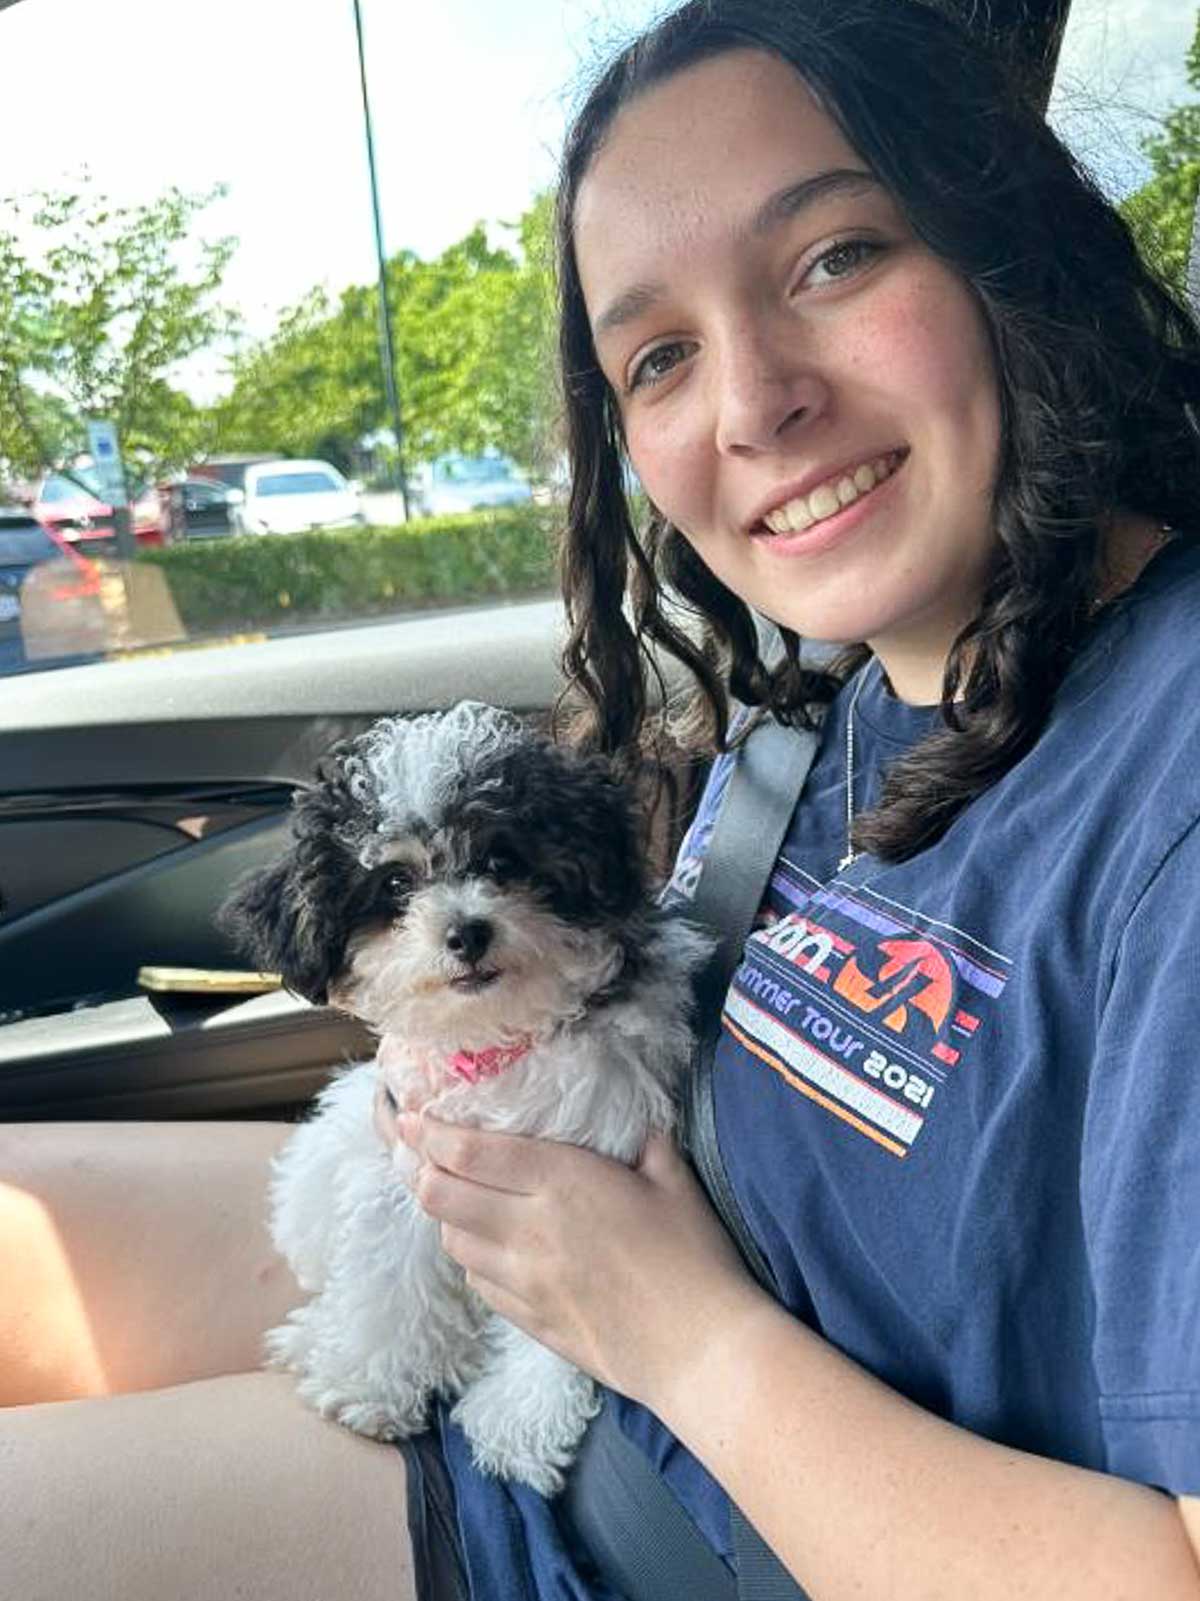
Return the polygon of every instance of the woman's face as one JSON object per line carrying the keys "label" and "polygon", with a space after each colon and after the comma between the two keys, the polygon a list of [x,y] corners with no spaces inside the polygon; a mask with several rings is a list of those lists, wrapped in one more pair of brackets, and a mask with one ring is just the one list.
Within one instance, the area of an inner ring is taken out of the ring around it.
{"label": "woman's face", "polygon": [[574,219],[579,272],[599,360],[619,405],[631,459],[649,496],[724,583],[755,608],[811,639],[871,641],[902,697],[937,699],[946,649],[978,606],[993,546],[992,496],[1001,434],[993,360],[981,313],[963,281],[929,252],[796,73],[775,56],[745,49],[701,63],[636,99],[620,113],[580,187]]}

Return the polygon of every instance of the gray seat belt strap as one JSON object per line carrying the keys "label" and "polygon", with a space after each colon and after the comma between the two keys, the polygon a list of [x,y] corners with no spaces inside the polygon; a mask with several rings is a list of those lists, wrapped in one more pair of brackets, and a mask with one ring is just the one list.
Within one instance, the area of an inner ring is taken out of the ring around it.
{"label": "gray seat belt strap", "polygon": [[735,763],[711,837],[690,912],[718,935],[720,943],[702,980],[702,1005],[719,1013],[730,978],[739,964],[772,869],[817,750],[818,734],[810,730],[785,727],[769,718],[755,727],[735,754]]}
{"label": "gray seat belt strap", "polygon": [[[719,946],[696,988],[708,1026],[687,1084],[684,1110],[684,1139],[706,1190],[757,1277],[774,1293],[771,1273],[741,1217],[726,1176],[717,1144],[711,1087],[711,1062],[725,994],[749,933],[818,745],[815,733],[785,728],[771,720],[760,723],[740,746],[708,847],[695,899],[679,908],[680,914],[704,923],[719,936]],[[809,1601],[744,1516],[731,1506],[731,1533],[738,1569],[736,1581],[640,1449],[624,1436],[607,1404],[590,1426],[562,1497],[567,1518],[607,1581],[628,1601]]]}
{"label": "gray seat belt strap", "polygon": [[739,1601],[738,1585],[732,1573],[704,1537],[643,1451],[622,1433],[609,1402],[591,1422],[562,1496],[568,1520],[609,1585],[626,1601]]}
{"label": "gray seat belt strap", "polygon": [[759,1282],[773,1294],[778,1292],[768,1266],[742,1219],[720,1158],[711,1081],[714,1055],[726,991],[741,958],[773,867],[818,747],[818,735],[813,731],[787,728],[770,719],[757,725],[737,752],[734,766],[710,840],[694,899],[681,912],[698,920],[719,936],[719,945],[696,986],[703,1030],[685,1087],[684,1141],[700,1179],[727,1229]]}
{"label": "gray seat belt strap", "polygon": [[[753,729],[740,749],[714,828],[689,913],[718,934],[720,943],[701,981],[698,998],[707,1023],[687,1084],[684,1123],[687,1148],[707,1193],[757,1279],[773,1294],[778,1294],[774,1278],[739,1210],[721,1158],[717,1137],[712,1081],[713,1059],[725,996],[742,954],[820,741],[815,731],[787,728],[769,719]],[[738,1601],[807,1601],[806,1594],[736,1506],[731,1505],[731,1529],[738,1570]]]}

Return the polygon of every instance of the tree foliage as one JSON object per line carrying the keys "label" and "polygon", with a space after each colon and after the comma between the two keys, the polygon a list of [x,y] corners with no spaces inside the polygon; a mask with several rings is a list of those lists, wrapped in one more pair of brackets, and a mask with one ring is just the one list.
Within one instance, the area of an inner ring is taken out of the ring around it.
{"label": "tree foliage", "polygon": [[[404,251],[392,256],[386,269],[407,457],[411,464],[452,450],[471,454],[495,447],[529,469],[545,465],[554,451],[549,441],[553,411],[548,344],[550,281],[547,264],[550,199],[538,200],[518,223],[516,249],[493,246],[482,223],[430,262]],[[320,456],[350,469],[361,439],[389,427],[379,355],[377,285],[348,287],[335,303],[319,288],[282,316],[278,330],[237,357],[233,393],[215,409],[215,435],[224,450],[275,450],[289,454]]]}
{"label": "tree foliage", "polygon": [[114,206],[85,180],[76,192],[57,195],[39,193],[3,202],[8,224],[0,229],[0,458],[15,472],[33,476],[45,466],[67,461],[85,447],[87,418],[106,417],[115,420],[126,453],[154,469],[185,464],[206,441],[207,418],[171,379],[177,365],[231,331],[235,319],[215,301],[234,246],[233,240],[197,241],[192,237],[195,217],[221,193],[190,194],[174,189],[142,206]]}
{"label": "tree foliage", "polygon": [[[1166,114],[1158,131],[1142,140],[1142,147],[1151,164],[1152,174],[1148,181],[1123,203],[1122,209],[1148,259],[1157,267],[1161,275],[1181,293],[1185,290],[1194,213],[1200,189],[1200,102],[1194,101],[1173,108]],[[1200,17],[1198,13],[1192,42],[1185,59],[1188,86],[1200,95]]]}

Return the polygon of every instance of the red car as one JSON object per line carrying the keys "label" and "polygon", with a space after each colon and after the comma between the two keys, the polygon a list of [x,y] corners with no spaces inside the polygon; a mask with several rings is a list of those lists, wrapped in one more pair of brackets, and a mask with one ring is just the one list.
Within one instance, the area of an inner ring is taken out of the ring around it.
{"label": "red car", "polygon": [[[56,472],[47,475],[39,485],[33,507],[34,515],[44,526],[61,535],[64,540],[93,554],[115,553],[115,533],[112,508],[100,498],[98,480],[93,468],[71,468],[71,477]],[[139,545],[161,545],[166,542],[163,510],[157,491],[144,485],[131,482],[133,532]]]}

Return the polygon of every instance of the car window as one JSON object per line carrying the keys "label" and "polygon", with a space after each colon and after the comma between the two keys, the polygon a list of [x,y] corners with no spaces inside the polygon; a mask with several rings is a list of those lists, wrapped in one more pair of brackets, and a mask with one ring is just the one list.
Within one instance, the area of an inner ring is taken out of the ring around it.
{"label": "car window", "polygon": [[58,476],[50,476],[42,486],[39,496],[40,501],[50,504],[79,499],[89,494],[96,498],[96,489],[94,481],[86,468],[79,468],[78,481]]}
{"label": "car window", "polygon": [[226,502],[228,492],[224,487],[210,484],[200,481],[193,480],[187,482],[183,487],[188,498],[201,505],[214,505]]}
{"label": "car window", "polygon": [[259,477],[252,481],[254,493],[263,496],[340,492],[345,486],[329,474],[310,471]]}
{"label": "car window", "polygon": [[488,482],[514,477],[512,466],[507,462],[499,459],[483,457],[471,459],[463,458],[454,458],[434,464],[434,479],[452,483],[467,483]]}
{"label": "car window", "polygon": [[58,548],[49,534],[41,525],[32,520],[14,525],[0,513],[0,567],[14,567],[54,559],[58,554]]}
{"label": "car window", "polygon": [[[46,478],[39,492],[38,499],[45,504],[84,499],[89,497],[101,501],[105,500],[105,489],[94,469],[86,465],[72,467],[71,477],[53,474]],[[147,493],[149,487],[132,474],[125,474],[126,493],[137,498]]]}
{"label": "car window", "polygon": [[[416,12],[365,0],[363,44],[373,116],[385,293],[381,301],[355,34],[350,8],[316,8],[281,50],[274,8],[236,0],[180,0],[172,12],[188,35],[188,73],[162,76],[161,10],[150,0],[24,0],[0,8],[7,122],[39,131],[6,151],[0,246],[0,326],[11,383],[0,398],[0,503],[24,495],[97,575],[87,595],[63,603],[52,654],[31,637],[1,668],[25,672],[153,650],[163,658],[220,640],[247,640],[554,592],[554,545],[567,485],[554,382],[550,244],[554,160],[576,80],[660,9],[652,0],[455,0]],[[1182,193],[1200,170],[1200,154],[1177,143],[1149,147],[1170,109],[1197,101],[1185,64],[1197,12],[1191,1],[1073,0],[1052,118],[1109,191],[1136,202],[1146,240],[1174,231],[1167,259],[1179,266]],[[199,475],[233,491],[221,515],[183,506],[178,486]],[[106,488],[98,423],[122,458],[130,506]],[[53,116],[29,63],[56,60]],[[97,83],[151,85],[151,93],[105,93],[98,115]],[[462,104],[477,108],[486,136],[462,119]],[[63,467],[92,489],[88,507]]]}

